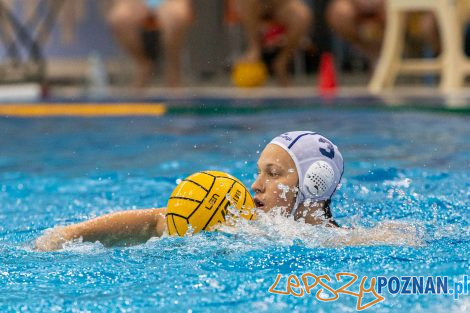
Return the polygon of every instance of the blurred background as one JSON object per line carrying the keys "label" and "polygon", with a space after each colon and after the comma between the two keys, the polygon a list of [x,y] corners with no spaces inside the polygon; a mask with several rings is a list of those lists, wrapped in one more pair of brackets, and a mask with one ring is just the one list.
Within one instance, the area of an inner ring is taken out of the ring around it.
{"label": "blurred background", "polygon": [[[0,99],[12,100],[17,93],[46,96],[79,96],[93,93],[98,96],[123,95],[139,95],[134,91],[145,91],[147,95],[176,87],[303,87],[311,93],[357,90],[361,93],[382,93],[396,84],[419,89],[423,87],[446,92],[465,92],[465,73],[447,73],[446,68],[467,68],[469,1],[429,1],[420,7],[419,1],[408,9],[405,2],[398,0],[267,0],[263,1],[243,0],[37,0],[0,0],[1,39],[0,62]],[[449,14],[443,18],[433,12],[448,4],[458,17],[458,22]],[[461,51],[452,51],[456,63],[450,64],[445,57],[451,46]],[[443,30],[458,26],[459,31],[449,38]],[[408,66],[398,63],[402,58],[417,61]],[[37,86],[30,90],[14,88],[31,83]],[[447,83],[439,77],[453,76],[455,81]],[[390,8],[390,3],[403,4],[400,10]],[[385,39],[389,45],[382,49]],[[436,60],[434,64],[425,60]]]}

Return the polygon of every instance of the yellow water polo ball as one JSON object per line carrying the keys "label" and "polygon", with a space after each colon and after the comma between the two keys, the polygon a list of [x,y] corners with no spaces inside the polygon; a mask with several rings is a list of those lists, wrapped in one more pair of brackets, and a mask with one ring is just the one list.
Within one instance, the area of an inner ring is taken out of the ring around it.
{"label": "yellow water polo ball", "polygon": [[187,232],[190,224],[191,225],[193,234],[203,230],[211,231],[216,224],[225,223],[229,216],[233,218],[241,217],[249,220],[254,218],[253,208],[255,207],[254,202],[247,188],[236,178],[226,173],[218,171],[202,171],[189,176],[179,183],[170,196],[167,207],[166,216],[167,227],[169,235],[175,235],[184,236]]}
{"label": "yellow water polo ball", "polygon": [[263,62],[240,62],[235,65],[232,72],[232,81],[236,87],[257,87],[262,86],[265,82],[267,78],[268,74],[267,68]]}

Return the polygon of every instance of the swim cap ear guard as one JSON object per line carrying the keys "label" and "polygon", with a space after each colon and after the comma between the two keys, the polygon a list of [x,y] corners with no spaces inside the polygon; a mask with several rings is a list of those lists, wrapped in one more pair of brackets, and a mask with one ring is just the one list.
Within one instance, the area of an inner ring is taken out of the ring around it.
{"label": "swim cap ear guard", "polygon": [[343,158],[337,147],[322,135],[313,132],[305,131],[296,131],[283,134],[273,139],[271,143],[279,146],[289,153],[295,164],[299,178],[299,191],[297,195],[296,202],[291,213],[293,216],[299,205],[307,200],[314,201],[325,201],[330,199],[334,193],[341,179],[344,169]]}
{"label": "swim cap ear guard", "polygon": [[305,174],[304,181],[304,187],[306,196],[316,197],[320,197],[324,195],[331,187],[334,183],[334,172],[331,166],[327,162],[319,160],[312,163]]}

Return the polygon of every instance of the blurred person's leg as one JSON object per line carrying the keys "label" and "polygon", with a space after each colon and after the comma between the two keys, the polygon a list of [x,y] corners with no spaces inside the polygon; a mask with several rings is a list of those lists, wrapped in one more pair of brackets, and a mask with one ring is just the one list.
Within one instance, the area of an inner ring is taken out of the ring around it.
{"label": "blurred person's leg", "polygon": [[135,85],[138,87],[142,87],[148,85],[154,70],[154,62],[146,55],[142,38],[140,35],[145,19],[150,15],[150,10],[142,0],[115,0],[114,5],[108,17],[108,21],[111,26],[117,41],[131,57],[136,64],[137,74],[135,81]]}
{"label": "blurred person's leg", "polygon": [[167,85],[173,87],[181,85],[181,54],[184,43],[185,36],[192,19],[191,0],[168,0],[160,8],[158,12],[158,19],[161,27],[163,46],[165,57],[165,77]]}
{"label": "blurred person's leg", "polygon": [[288,85],[288,65],[296,50],[300,45],[301,41],[309,32],[312,21],[312,15],[308,6],[302,0],[290,0],[288,1],[276,1],[275,19],[285,26],[286,32],[285,37],[286,41],[274,62],[274,72],[281,85]]}
{"label": "blurred person's leg", "polygon": [[246,32],[248,44],[247,50],[243,58],[246,61],[254,62],[261,60],[261,46],[260,33],[263,23],[263,19],[271,19],[284,26],[286,30],[285,37],[285,42],[281,50],[274,61],[273,68],[275,74],[280,84],[283,85],[288,85],[288,68],[289,62],[295,50],[299,45],[302,38],[309,32],[309,28],[311,24],[312,15],[307,5],[300,0],[239,0],[239,9]]}
{"label": "blurred person's leg", "polygon": [[384,11],[385,9],[383,0],[333,0],[329,6],[327,12],[327,23],[331,26],[332,30],[342,38],[352,44],[367,56],[374,63],[380,52],[382,37],[384,26]]}
{"label": "blurred person's leg", "polygon": [[252,0],[239,0],[238,4],[240,15],[245,31],[247,39],[247,50],[242,58],[244,61],[253,62],[259,61],[261,58],[261,52],[260,31],[262,23],[262,18],[263,12],[270,9],[266,7],[270,1]]}

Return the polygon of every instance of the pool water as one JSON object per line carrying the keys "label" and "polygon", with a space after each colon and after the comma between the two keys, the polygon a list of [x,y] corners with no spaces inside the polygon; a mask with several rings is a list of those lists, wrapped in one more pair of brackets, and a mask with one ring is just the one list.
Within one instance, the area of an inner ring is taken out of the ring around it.
{"label": "pool water", "polygon": [[[340,272],[354,273],[359,276],[447,276],[452,284],[470,273],[470,212],[470,125],[468,115],[364,109],[315,108],[289,111],[259,112],[254,114],[170,115],[158,118],[102,118],[0,119],[0,201],[0,312],[214,312],[355,312],[357,298],[342,293],[337,301],[321,302],[312,294],[301,297],[273,294],[268,291],[279,273],[283,277],[277,289],[283,289],[288,275],[308,273],[334,275]],[[104,248],[100,243],[74,243],[57,252],[39,253],[32,249],[32,241],[50,227],[77,222],[117,210],[164,206],[177,180],[199,170],[221,170],[231,173],[250,187],[255,178],[257,156],[271,137],[288,130],[313,130],[325,135],[338,145],[345,160],[345,172],[342,183],[333,200],[333,214],[340,224],[358,229],[369,229],[390,221],[411,227],[421,244],[417,246],[395,243],[388,245],[373,243],[361,246],[325,245],[325,231],[273,214],[226,232],[203,233],[183,238],[164,237],[151,239],[147,243],[131,247]],[[468,294],[455,301],[451,295],[394,295],[384,292],[385,300],[366,310],[372,312],[469,312],[470,302]]]}

